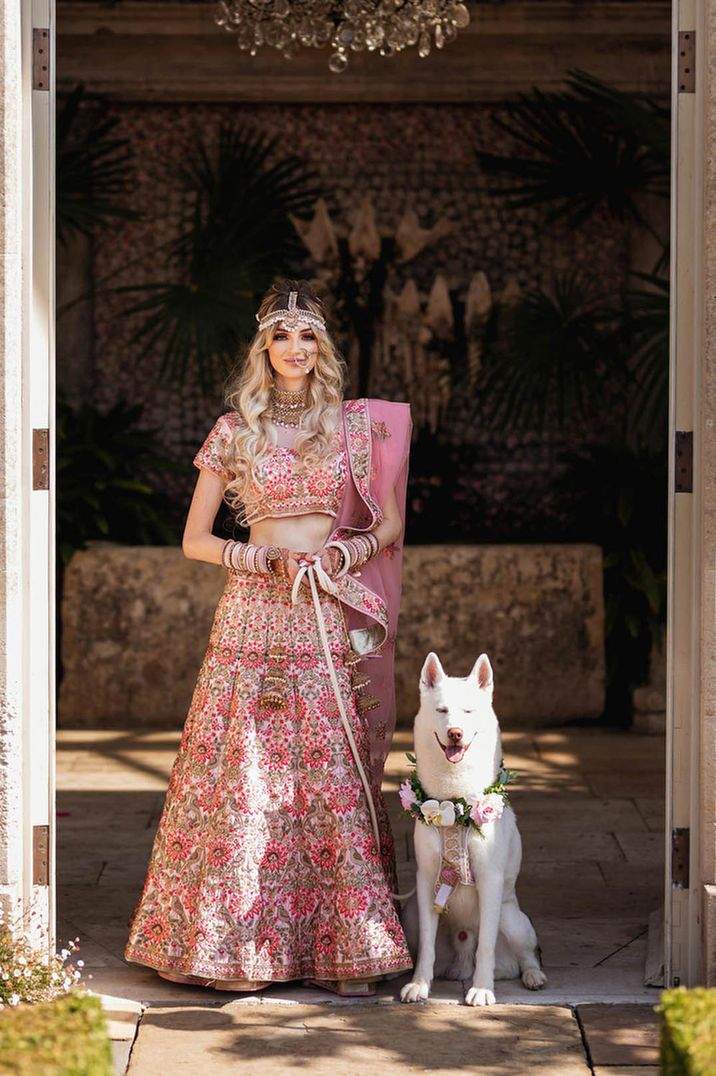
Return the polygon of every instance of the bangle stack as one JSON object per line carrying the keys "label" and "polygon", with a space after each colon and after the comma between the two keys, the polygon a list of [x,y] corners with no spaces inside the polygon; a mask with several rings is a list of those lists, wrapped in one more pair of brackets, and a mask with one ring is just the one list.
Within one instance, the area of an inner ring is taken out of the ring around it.
{"label": "bangle stack", "polygon": [[226,540],[222,551],[221,562],[224,567],[235,571],[262,574],[274,573],[278,562],[283,558],[279,547],[271,545],[258,546],[248,543],[244,543],[232,540]]}
{"label": "bangle stack", "polygon": [[339,549],[343,557],[343,563],[337,574],[342,576],[348,571],[363,565],[380,551],[380,543],[374,532],[364,532],[343,540],[328,543],[328,547],[334,547]]}

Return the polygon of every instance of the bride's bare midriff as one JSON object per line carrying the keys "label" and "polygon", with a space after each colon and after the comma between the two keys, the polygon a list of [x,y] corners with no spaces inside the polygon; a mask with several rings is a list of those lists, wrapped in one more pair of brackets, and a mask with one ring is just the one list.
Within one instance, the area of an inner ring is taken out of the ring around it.
{"label": "bride's bare midriff", "polygon": [[276,518],[267,518],[252,525],[250,529],[249,541],[256,545],[276,545],[300,552],[314,552],[323,547],[335,527],[335,519],[326,513],[309,513],[309,514]]}

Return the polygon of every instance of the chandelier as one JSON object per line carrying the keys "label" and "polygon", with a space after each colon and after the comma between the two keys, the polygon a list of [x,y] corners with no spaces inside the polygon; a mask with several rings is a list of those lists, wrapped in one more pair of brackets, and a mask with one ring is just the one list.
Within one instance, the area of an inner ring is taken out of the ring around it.
{"label": "chandelier", "polygon": [[238,46],[254,55],[260,47],[272,47],[279,50],[289,60],[303,48],[332,48],[327,66],[332,72],[339,73],[346,69],[350,52],[375,51],[388,58],[408,47],[417,46],[420,57],[428,57],[433,46],[439,49],[455,39],[459,30],[467,26],[470,18],[466,4],[452,0],[281,0],[219,0],[216,22],[221,27],[236,34]]}

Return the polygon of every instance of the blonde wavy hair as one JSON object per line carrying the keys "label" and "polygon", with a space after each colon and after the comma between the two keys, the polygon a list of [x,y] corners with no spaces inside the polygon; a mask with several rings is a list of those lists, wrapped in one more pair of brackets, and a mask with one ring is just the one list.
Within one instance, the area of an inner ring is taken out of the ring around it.
{"label": "blonde wavy hair", "polygon": [[[227,383],[225,397],[227,407],[241,415],[225,454],[226,463],[236,476],[225,487],[224,498],[241,519],[243,515],[242,508],[253,484],[257,483],[255,467],[277,443],[275,433],[269,426],[270,395],[274,379],[268,351],[278,324],[259,331],[251,342],[243,362]],[[333,453],[331,438],[341,420],[345,365],[326,330],[312,326],[318,345],[318,360],[308,375],[307,406],[294,444],[300,466],[308,470]],[[259,320],[276,310],[287,309],[290,291],[297,291],[297,307],[325,318],[321,301],[308,281],[279,279],[273,283],[264,296],[258,310]]]}

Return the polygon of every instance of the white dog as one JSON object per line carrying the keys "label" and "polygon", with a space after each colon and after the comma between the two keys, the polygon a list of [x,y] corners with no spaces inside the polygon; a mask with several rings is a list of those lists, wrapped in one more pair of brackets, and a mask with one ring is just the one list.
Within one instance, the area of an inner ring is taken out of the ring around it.
{"label": "white dog", "polygon": [[[473,979],[465,1000],[470,1006],[495,1004],[494,979],[521,977],[526,988],[539,989],[547,981],[540,964],[537,936],[529,919],[520,909],[514,888],[521,864],[521,841],[513,810],[495,795],[489,800],[493,819],[481,824],[482,836],[473,825],[440,830],[452,816],[449,801],[463,799],[473,805],[496,780],[502,759],[499,725],[492,706],[493,674],[487,655],[480,655],[468,678],[447,677],[436,654],[431,652],[425,660],[420,679],[421,704],[414,725],[417,776],[423,791],[431,798],[434,825],[415,820],[415,849],[417,865],[417,916],[414,899],[405,907],[404,924],[412,951],[418,953],[412,981],[401,990],[401,1001],[412,1002],[428,999],[432,978]],[[438,875],[455,883],[455,873],[446,872],[442,840],[464,841],[462,882],[454,884],[445,914],[440,915],[433,905],[445,901],[445,893],[439,893]]]}

